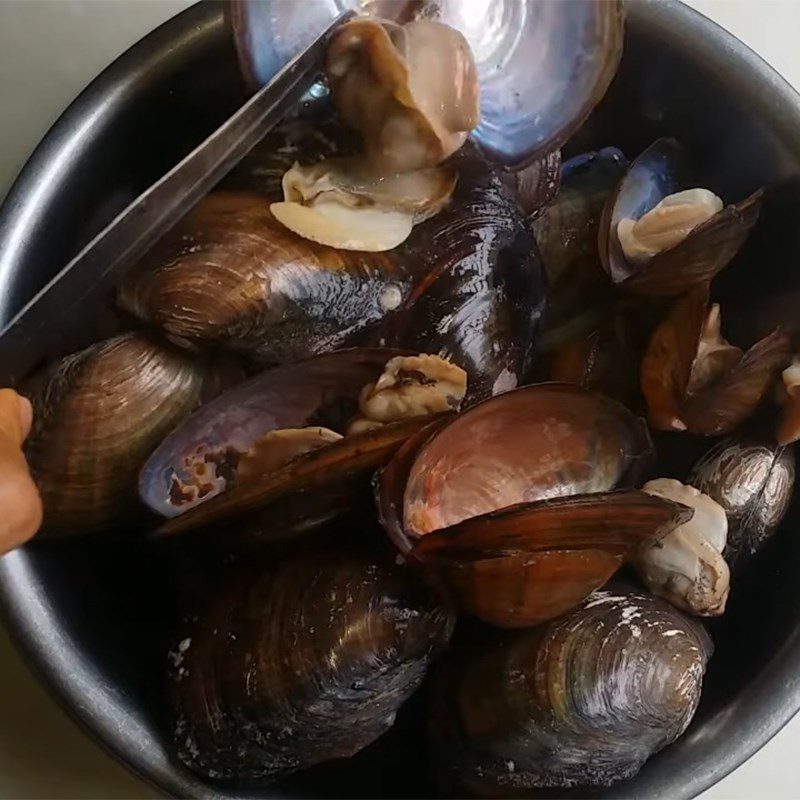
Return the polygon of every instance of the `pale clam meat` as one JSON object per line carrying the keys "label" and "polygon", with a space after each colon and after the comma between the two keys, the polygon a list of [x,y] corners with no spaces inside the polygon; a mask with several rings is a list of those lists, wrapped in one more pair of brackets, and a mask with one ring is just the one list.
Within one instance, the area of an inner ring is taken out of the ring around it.
{"label": "pale clam meat", "polygon": [[479,120],[477,73],[470,47],[461,33],[438,21],[427,19],[414,21],[401,26],[391,22],[371,19],[356,19],[346,24],[335,34],[328,49],[326,73],[334,102],[343,120],[362,135],[368,157],[377,168],[386,173],[405,172],[437,164],[459,149]]}
{"label": "pale clam meat", "polygon": [[633,561],[647,587],[653,592],[689,613],[705,616],[717,616],[724,612],[730,588],[730,571],[722,554],[726,546],[728,526],[725,510],[710,497],[693,487],[667,477],[648,481],[642,488],[644,492],[683,504],[693,509],[693,516],[658,541],[644,544],[639,550]]}

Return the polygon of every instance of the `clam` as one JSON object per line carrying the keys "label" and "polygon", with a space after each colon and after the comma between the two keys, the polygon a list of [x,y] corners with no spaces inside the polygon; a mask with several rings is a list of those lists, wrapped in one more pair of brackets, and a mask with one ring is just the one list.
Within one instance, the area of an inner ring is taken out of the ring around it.
{"label": "clam", "polygon": [[537,214],[532,225],[550,286],[540,332],[535,343],[537,352],[546,353],[591,333],[607,322],[613,303],[612,285],[601,265],[597,247],[598,232],[604,204],[623,175],[627,162],[623,154],[616,148],[606,148],[596,152],[581,154],[563,163],[561,170],[561,185],[557,196]]}
{"label": "clam", "polygon": [[644,357],[641,369],[641,387],[647,401],[649,423],[655,428],[666,430],[683,430],[702,435],[719,435],[731,432],[754,413],[789,358],[790,341],[786,334],[778,329],[758,342],[745,353],[722,338],[720,308],[715,304],[708,308],[708,287],[704,285],[694,289],[675,302],[670,311],[654,332]]}
{"label": "clam", "polygon": [[[446,140],[474,122],[464,118],[467,104],[474,112],[475,72],[480,83],[480,122],[472,135],[493,160],[517,168],[558,149],[577,129],[603,97],[617,69],[622,51],[624,26],[623,4],[619,0],[521,3],[511,0],[467,4],[437,0],[352,0],[347,3],[290,6],[278,12],[258,1],[239,3],[229,9],[241,66],[254,85],[263,85],[273,78],[278,70],[308,44],[309,30],[323,30],[345,6],[357,7],[362,13],[416,26],[434,20],[451,26],[461,34],[429,25],[420,28],[425,37],[409,26],[378,25],[382,20],[357,20],[368,25],[346,27],[336,43],[334,64],[329,63],[329,83],[344,88],[343,113],[354,116],[352,122],[365,136],[407,124],[411,134],[434,130],[429,140],[435,147],[443,128]],[[473,54],[466,60],[467,42]],[[411,145],[416,137],[406,136],[406,142]],[[263,36],[247,35],[260,30]]]}
{"label": "clam", "polygon": [[[404,441],[433,420],[458,409],[466,391],[465,373],[455,365],[430,355],[397,356],[389,360],[382,374],[373,361],[387,351],[365,349],[322,356],[292,370],[285,367],[237,390],[235,403],[227,396],[189,420],[186,431],[177,431],[162,452],[156,452],[139,482],[144,496],[156,486],[153,500],[170,515],[182,515],[159,528],[158,535],[171,536],[212,526],[216,536],[230,545],[261,546],[319,528],[321,524],[352,509],[364,493],[369,475],[387,462]],[[343,438],[335,431],[313,427],[291,430],[270,428],[279,412],[283,419],[295,419],[297,412],[317,415],[328,414],[347,435]],[[351,381],[371,361],[373,367],[360,393]],[[193,437],[211,430],[221,437],[209,446]],[[223,464],[213,475],[215,483],[206,491],[211,479],[209,463]],[[347,399],[358,396],[358,412],[352,415]],[[291,433],[294,449],[284,447],[286,435]],[[294,393],[299,402],[282,406]],[[176,498],[189,500],[175,508]],[[324,399],[331,407],[313,405]],[[180,483],[180,492],[174,492],[176,477]],[[208,452],[222,455],[208,458]]]}
{"label": "clam", "polygon": [[198,774],[215,779],[262,782],[323,761],[351,756],[391,728],[397,710],[419,686],[432,658],[446,645],[454,620],[423,587],[416,585],[405,572],[367,557],[316,553],[280,562],[270,569],[260,567],[235,575],[190,616],[170,654],[174,738],[180,759]]}
{"label": "clam", "polygon": [[727,546],[723,556],[732,567],[745,563],[774,533],[787,511],[792,498],[795,479],[795,456],[792,448],[776,445],[774,441],[749,435],[730,437],[718,443],[695,464],[688,478],[688,482],[715,500],[726,512],[728,524]]}
{"label": "clam", "polygon": [[661,537],[692,516],[685,506],[637,491],[613,491],[634,485],[652,450],[644,422],[610,399],[567,384],[541,384],[514,390],[472,407],[451,420],[435,421],[405,442],[383,472],[378,487],[379,515],[387,533],[406,559],[462,608],[492,624],[507,627],[529,626],[563,613],[607,581],[629,555],[644,542]]}
{"label": "clam", "polygon": [[477,73],[469,46],[461,33],[438,21],[424,18],[401,25],[385,20],[360,18],[343,25],[331,40],[326,59],[326,74],[334,102],[342,119],[361,134],[368,158],[381,173],[406,172],[437,165],[460,148],[479,119]]}
{"label": "clam", "polygon": [[393,249],[408,237],[414,224],[435,215],[448,200],[456,184],[456,173],[450,169],[434,167],[413,172],[388,175],[377,174],[363,159],[329,159],[307,167],[296,163],[283,177],[284,201],[271,204],[270,211],[276,220],[297,234],[312,241],[339,249],[379,252]]}
{"label": "clam", "polygon": [[[329,466],[331,457],[343,459],[342,477],[351,473],[346,454],[352,453],[356,472],[365,468],[358,459],[383,458],[382,451],[407,429],[401,422],[410,420],[412,430],[420,417],[458,409],[466,391],[466,374],[456,365],[426,354],[405,356],[386,348],[356,348],[317,356],[306,361],[273,368],[233,388],[207,404],[169,434],[154,451],[140,472],[139,487],[141,499],[154,511],[166,517],[176,517],[232,489],[264,484],[287,472],[283,468],[302,456],[309,455],[303,462],[313,478],[316,459]],[[389,430],[369,436],[359,435],[384,426]],[[334,445],[333,456],[315,452]],[[339,473],[318,476],[334,480]]]}
{"label": "clam", "polygon": [[209,369],[172,346],[158,344],[148,336],[131,332],[97,344],[62,360],[33,380],[39,386],[33,393],[34,427],[25,449],[43,500],[46,532],[58,534],[76,534],[131,525],[136,519],[136,475],[141,464],[156,444],[200,403],[209,381]]}
{"label": "clam", "polygon": [[655,297],[675,296],[710,282],[737,254],[758,219],[763,192],[758,190],[737,204],[727,205],[707,188],[692,186],[687,153],[678,141],[666,138],[658,140],[635,159],[605,208],[599,236],[600,255],[606,270],[614,283],[636,294]]}
{"label": "clam", "polygon": [[408,288],[408,277],[398,263],[390,256],[341,251],[300,238],[275,221],[264,198],[251,194],[217,191],[208,196],[152,249],[118,291],[120,305],[183,346],[225,348],[241,351],[269,363],[296,360],[339,347],[383,319],[402,303]]}
{"label": "clam", "polygon": [[607,785],[634,775],[649,757],[678,738],[690,723],[699,701],[706,664],[712,653],[712,643],[702,627],[659,598],[628,590],[595,592],[578,608],[540,628],[506,635],[451,658],[436,690],[431,729],[436,763],[447,784],[455,786],[454,796],[528,796],[537,789],[575,787],[581,797],[588,786]]}
{"label": "clam", "polygon": [[[258,452],[262,459],[275,450],[274,445],[286,440],[288,430],[306,431],[310,428],[344,434],[349,422],[358,411],[358,398],[364,387],[378,379],[387,361],[398,355],[399,351],[377,348],[357,348],[320,355],[307,360],[270,369],[232,388],[201,408],[163,439],[142,468],[139,481],[141,500],[154,511],[171,518],[210,499],[235,485],[241,460],[253,462]],[[330,441],[328,433],[305,440],[312,444],[321,438]],[[298,433],[290,438],[298,445],[307,434]]]}
{"label": "clam", "polygon": [[416,280],[399,310],[378,329],[377,340],[387,345],[444,356],[467,370],[470,383],[469,400],[480,399],[515,387],[523,378],[544,299],[544,285],[535,242],[524,218],[499,175],[470,145],[464,146],[449,164],[458,172],[458,182],[451,200],[436,216],[416,226],[407,241],[395,251],[396,257],[409,266]]}
{"label": "clam", "polygon": [[663,597],[681,609],[701,616],[718,616],[724,612],[730,587],[730,570],[722,554],[727,542],[728,524],[725,510],[710,497],[692,486],[687,486],[674,479],[661,478],[649,481],[642,487],[642,491],[692,507],[694,516],[660,540],[642,545],[633,561],[645,584],[653,593]]}

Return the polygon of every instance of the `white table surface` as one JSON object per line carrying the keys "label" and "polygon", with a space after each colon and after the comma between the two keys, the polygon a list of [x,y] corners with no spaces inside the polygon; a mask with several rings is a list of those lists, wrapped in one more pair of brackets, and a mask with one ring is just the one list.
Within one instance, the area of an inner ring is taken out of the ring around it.
{"label": "white table surface", "polygon": [[[192,0],[0,0],[0,199],[38,140],[75,95],[116,56],[154,27],[188,5]],[[11,646],[4,632],[0,634],[0,798],[155,798],[160,796],[105,755],[62,713],[27,672]],[[763,56],[794,85],[800,89],[800,0],[690,0],[690,4],[728,29]],[[780,800],[800,797],[800,715],[748,762],[702,796],[703,800]]]}

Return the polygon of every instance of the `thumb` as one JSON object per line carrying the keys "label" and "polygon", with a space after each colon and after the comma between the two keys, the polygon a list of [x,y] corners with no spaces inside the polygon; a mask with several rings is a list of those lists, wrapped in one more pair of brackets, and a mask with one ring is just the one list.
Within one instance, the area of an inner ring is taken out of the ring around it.
{"label": "thumb", "polygon": [[32,420],[32,410],[30,402],[10,389],[0,389],[0,555],[23,542],[35,533],[41,523],[42,515],[41,499],[29,472],[21,446],[30,429]]}
{"label": "thumb", "polygon": [[30,401],[26,398],[21,396],[11,389],[0,389],[0,437],[7,444],[20,448],[31,427],[32,419],[32,409]]}

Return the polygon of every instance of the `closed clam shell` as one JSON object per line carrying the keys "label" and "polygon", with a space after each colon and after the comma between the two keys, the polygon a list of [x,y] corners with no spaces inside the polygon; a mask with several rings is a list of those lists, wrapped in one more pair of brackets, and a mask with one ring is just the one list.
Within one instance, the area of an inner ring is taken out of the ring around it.
{"label": "closed clam shell", "polygon": [[415,583],[406,571],[366,557],[318,552],[277,563],[271,568],[257,567],[236,574],[198,608],[193,608],[170,653],[170,675],[173,703],[173,732],[179,758],[198,774],[215,779],[266,782],[278,776],[331,759],[352,756],[391,727],[397,709],[418,687],[432,658],[446,645],[454,622],[426,588]]}
{"label": "closed clam shell", "polygon": [[688,726],[699,702],[705,668],[713,647],[704,629],[659,598],[637,592],[601,590],[591,595],[582,605],[562,617],[536,629],[502,636],[451,656],[433,695],[431,730],[436,765],[446,784],[459,796],[527,796],[540,787],[584,787],[609,784],[634,775],[651,755],[677,739]]}
{"label": "closed clam shell", "polygon": [[209,371],[199,362],[171,346],[159,344],[146,335],[131,333],[113,338],[63,359],[34,380],[39,388],[33,392],[34,427],[25,449],[44,503],[46,533],[77,534],[132,525],[141,518],[137,516],[136,477],[142,462],[157,443],[201,402]]}
{"label": "closed clam shell", "polygon": [[301,238],[273,220],[268,203],[256,194],[219,191],[212,193],[157,243],[121,286],[118,296],[120,305],[179,344],[237,350],[268,364],[291,361],[339,348],[396,309],[406,295],[408,279],[398,262],[389,255],[336,250]]}
{"label": "closed clam shell", "polygon": [[795,479],[795,455],[792,447],[780,447],[770,440],[749,436],[734,436],[722,440],[697,462],[689,475],[688,482],[709,496],[722,506],[728,518],[728,537],[724,557],[731,566],[743,564],[761,548],[776,530],[787,511],[793,495]]}

